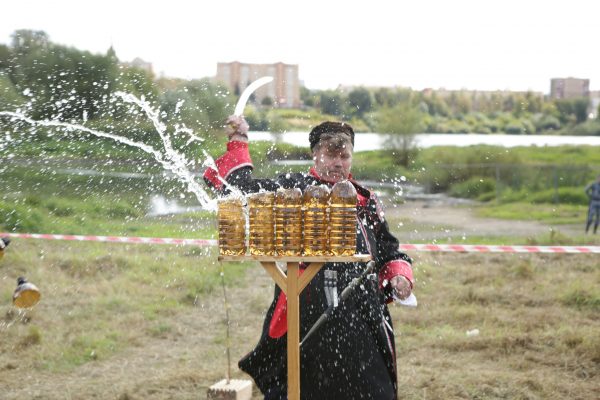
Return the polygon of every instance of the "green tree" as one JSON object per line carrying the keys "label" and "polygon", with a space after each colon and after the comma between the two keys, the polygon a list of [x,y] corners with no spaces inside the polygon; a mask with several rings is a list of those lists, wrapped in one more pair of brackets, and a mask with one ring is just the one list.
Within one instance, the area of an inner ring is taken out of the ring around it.
{"label": "green tree", "polygon": [[527,100],[524,95],[517,93],[510,96],[513,98],[512,112],[515,117],[519,118],[523,117],[526,112],[527,112],[528,104]]}
{"label": "green tree", "polygon": [[318,98],[313,91],[310,90],[303,86],[301,86],[300,89],[300,97],[301,101],[305,106],[310,107],[315,107],[316,103],[318,103]]}
{"label": "green tree", "polygon": [[85,117],[94,118],[104,106],[112,90],[116,74],[116,66],[114,60],[104,55],[98,55],[51,43],[44,32],[23,30],[13,33],[12,48],[13,57],[8,69],[9,75],[19,92],[26,93],[33,97],[31,113],[34,118],[49,118],[61,120],[81,119]]}
{"label": "green tree", "polygon": [[526,104],[526,108],[529,113],[537,113],[541,112],[543,100],[542,97],[530,91],[527,91],[525,95]]}
{"label": "green tree", "polygon": [[11,36],[11,46],[16,56],[21,57],[25,56],[30,53],[47,49],[50,44],[49,36],[43,31],[24,30],[16,30]]}
{"label": "green tree", "polygon": [[393,106],[399,103],[408,102],[412,101],[413,97],[413,92],[411,89],[407,88],[396,88],[393,93],[394,99],[392,103],[390,103],[390,106]]}
{"label": "green tree", "polygon": [[574,112],[576,119],[577,123],[582,123],[586,121],[588,116],[588,110],[590,102],[589,98],[579,98],[574,100]]}
{"label": "green tree", "polygon": [[163,91],[160,96],[160,102],[161,108],[168,122],[175,123],[184,123],[189,128],[197,129],[200,135],[205,136],[208,132],[221,128],[225,119],[234,110],[228,107],[233,107],[235,100],[224,86],[212,83],[210,79],[206,78],[201,80],[181,81],[170,88]]}
{"label": "green tree", "polygon": [[12,55],[11,51],[9,47],[3,44],[0,44],[0,70],[5,70],[9,67],[12,56]]}
{"label": "green tree", "polygon": [[390,107],[396,105],[396,100],[391,89],[386,87],[379,87],[374,93],[374,98],[375,102],[379,107],[388,106]]}
{"label": "green tree", "polygon": [[554,131],[560,129],[561,125],[559,119],[554,116],[550,114],[537,114],[535,117],[534,122],[537,132],[550,131]]}
{"label": "green tree", "polygon": [[517,99],[516,101],[514,94],[508,94],[503,98],[502,103],[502,111],[505,112],[513,112],[517,103]]}
{"label": "green tree", "polygon": [[11,36],[11,48],[12,58],[8,69],[10,78],[16,86],[25,81],[30,80],[27,73],[29,64],[33,64],[37,55],[46,51],[49,44],[49,40],[47,34],[41,31],[21,30],[16,30]]}
{"label": "green tree", "polygon": [[273,99],[271,97],[267,96],[266,96],[262,99],[261,104],[263,106],[272,106],[273,104]]}
{"label": "green tree", "polygon": [[423,114],[415,107],[407,103],[401,103],[394,107],[386,107],[381,109],[378,113],[376,119],[377,132],[388,134],[386,140],[387,144],[393,151],[395,162],[400,165],[408,166],[411,158],[416,154],[415,138],[415,134],[421,131],[423,126]]}
{"label": "green tree", "polygon": [[563,124],[574,123],[581,123],[587,121],[587,111],[589,107],[589,98],[578,98],[574,99],[560,99],[553,101],[559,114],[558,117]]}
{"label": "green tree", "polygon": [[472,108],[471,105],[471,100],[469,96],[465,93],[461,91],[462,92],[452,92],[450,96],[447,101],[452,111],[455,116],[461,116],[466,114],[470,112]]}
{"label": "green tree", "polygon": [[501,94],[499,93],[493,93],[490,98],[488,104],[488,113],[491,114],[495,113],[499,113],[503,111],[503,98]]}
{"label": "green tree", "polygon": [[422,100],[427,106],[428,113],[433,116],[437,115],[447,117],[450,113],[449,108],[444,99],[438,96],[434,93],[430,94],[432,95],[426,96],[422,96]]}
{"label": "green tree", "polygon": [[1,109],[13,109],[24,105],[28,101],[25,97],[19,93],[7,74],[0,70],[0,105]]}
{"label": "green tree", "polygon": [[358,87],[349,92],[348,97],[349,115],[355,115],[361,117],[366,113],[371,111],[373,107],[373,101],[371,93],[369,90],[363,87]]}
{"label": "green tree", "polygon": [[338,116],[342,115],[343,111],[343,99],[340,93],[336,91],[323,91],[320,95],[320,102],[319,100],[321,111],[322,113],[327,114]]}
{"label": "green tree", "polygon": [[123,91],[124,92],[135,95],[137,97],[143,97],[147,100],[157,100],[159,95],[159,90],[158,86],[154,81],[154,76],[151,72],[141,68],[132,66],[119,66],[118,78],[116,80],[115,90]]}

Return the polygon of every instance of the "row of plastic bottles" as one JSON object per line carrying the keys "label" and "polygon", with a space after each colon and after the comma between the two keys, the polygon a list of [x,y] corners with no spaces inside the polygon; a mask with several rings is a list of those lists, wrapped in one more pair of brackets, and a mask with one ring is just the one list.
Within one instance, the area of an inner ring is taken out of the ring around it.
{"label": "row of plastic bottles", "polygon": [[246,200],[249,224],[248,247],[251,255],[306,256],[315,256],[330,255],[341,256],[354,255],[356,246],[356,211],[357,193],[351,182],[343,181],[335,184],[331,190],[326,186],[308,186],[303,193],[300,189],[280,189],[276,192],[263,192],[249,195],[246,199],[236,197],[229,197],[220,200],[218,217],[219,225],[219,249],[221,255],[246,255],[246,224],[244,200]]}

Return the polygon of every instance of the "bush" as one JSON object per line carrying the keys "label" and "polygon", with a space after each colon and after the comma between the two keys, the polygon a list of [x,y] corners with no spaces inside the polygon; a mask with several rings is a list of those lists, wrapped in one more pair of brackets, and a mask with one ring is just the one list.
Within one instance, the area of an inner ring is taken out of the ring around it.
{"label": "bush", "polygon": [[535,117],[534,122],[535,127],[538,132],[549,131],[554,131],[560,129],[561,125],[559,119],[554,116],[546,114],[540,114]]}
{"label": "bush", "polygon": [[10,109],[22,106],[27,102],[27,99],[21,95],[9,78],[3,71],[0,71],[0,106],[3,109]]}
{"label": "bush", "polygon": [[23,232],[42,232],[43,219],[41,214],[27,206],[17,204],[13,203],[9,204],[4,202],[0,202],[0,225],[4,231]]}
{"label": "bush", "polygon": [[583,123],[576,125],[572,128],[565,130],[565,134],[577,135],[588,136],[600,136],[600,121],[596,120],[590,120]]}
{"label": "bush", "polygon": [[479,198],[484,194],[491,193],[495,195],[496,184],[494,179],[474,176],[463,182],[453,184],[450,188],[449,193],[452,197],[471,198]]}
{"label": "bush", "polygon": [[560,187],[557,191],[550,189],[531,194],[530,199],[531,203],[552,203],[557,202],[564,204],[584,205],[588,204],[588,199],[582,188],[566,187]]}
{"label": "bush", "polygon": [[262,145],[251,150],[252,159],[261,160],[265,158],[270,161],[281,160],[310,160],[312,157],[309,147],[298,147],[280,142],[276,147],[268,143],[268,148]]}
{"label": "bush", "polygon": [[71,203],[62,199],[54,199],[47,201],[45,205],[48,210],[54,215],[60,217],[64,217],[73,215],[75,213],[75,209]]}
{"label": "bush", "polygon": [[493,164],[514,165],[521,164],[519,156],[513,152],[507,152],[505,148],[491,146],[449,147],[440,146],[421,152],[415,164],[416,168],[424,167],[418,174],[417,178],[420,183],[429,187],[434,191],[444,191],[454,184],[467,181],[472,178],[495,178],[496,171]]}
{"label": "bush", "polygon": [[251,107],[247,107],[247,111],[246,111],[244,116],[248,124],[249,124],[250,130],[257,131],[268,131],[269,123],[266,117],[266,113],[257,111]]}
{"label": "bush", "polygon": [[525,133],[525,129],[526,129],[522,121],[514,121],[506,125],[504,129],[507,134],[520,134]]}
{"label": "bush", "polygon": [[140,216],[140,211],[130,204],[124,201],[120,201],[110,204],[107,208],[106,213],[109,218],[113,218],[120,219],[128,217],[136,217]]}
{"label": "bush", "polygon": [[496,199],[497,193],[495,192],[486,192],[477,197],[477,200],[481,202],[488,202]]}
{"label": "bush", "polygon": [[503,203],[508,203],[525,201],[529,200],[530,191],[527,189],[514,190],[509,188],[508,189],[502,190],[500,196],[500,201]]}

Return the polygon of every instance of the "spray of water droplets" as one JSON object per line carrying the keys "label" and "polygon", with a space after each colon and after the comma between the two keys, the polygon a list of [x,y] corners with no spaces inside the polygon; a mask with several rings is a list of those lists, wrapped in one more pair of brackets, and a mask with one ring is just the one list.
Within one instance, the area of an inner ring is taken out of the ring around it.
{"label": "spray of water droplets", "polygon": [[[123,144],[137,148],[152,156],[166,170],[170,171],[181,182],[185,185],[188,191],[194,194],[203,209],[212,211],[216,211],[216,201],[210,197],[197,180],[195,175],[189,170],[188,166],[193,164],[194,160],[189,160],[180,152],[174,148],[171,136],[168,132],[167,127],[160,119],[160,111],[152,107],[150,103],[131,94],[122,92],[115,92],[114,97],[126,103],[133,104],[140,108],[152,123],[161,140],[162,149],[158,149],[147,144],[138,142],[122,136],[89,128],[83,125],[52,120],[35,120],[29,117],[19,110],[15,112],[9,111],[0,111],[0,116],[7,117],[14,121],[19,120],[35,126],[40,126],[63,129],[69,132],[83,132],[102,138],[107,138]],[[203,142],[202,138],[194,134],[192,130],[183,125],[175,125],[175,135],[187,135],[189,138],[186,145],[195,142]],[[204,159],[202,166],[216,168],[215,161],[202,149]],[[0,150],[4,149],[12,139],[8,133],[0,143]],[[240,196],[242,194],[236,189],[230,186],[229,187],[233,194]],[[223,184],[227,185],[224,179]]]}

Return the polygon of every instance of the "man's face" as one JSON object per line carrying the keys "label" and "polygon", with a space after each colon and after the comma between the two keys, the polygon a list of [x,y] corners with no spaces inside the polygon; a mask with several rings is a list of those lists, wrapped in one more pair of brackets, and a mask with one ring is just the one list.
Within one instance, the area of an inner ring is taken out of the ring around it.
{"label": "man's face", "polygon": [[328,142],[321,142],[315,149],[313,153],[314,167],[319,176],[329,181],[338,182],[347,179],[350,173],[352,162],[352,145],[336,146]]}

